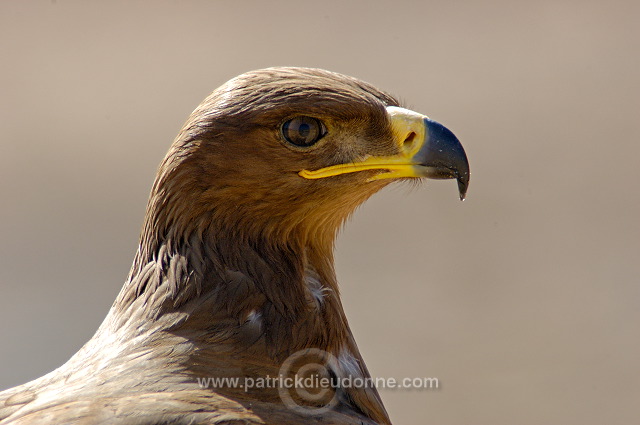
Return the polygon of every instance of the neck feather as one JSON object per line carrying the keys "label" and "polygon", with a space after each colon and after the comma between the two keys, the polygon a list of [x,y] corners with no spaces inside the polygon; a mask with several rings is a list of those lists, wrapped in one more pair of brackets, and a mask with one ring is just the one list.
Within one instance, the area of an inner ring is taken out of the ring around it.
{"label": "neck feather", "polygon": [[174,332],[180,330],[203,342],[225,342],[240,349],[246,344],[254,345],[256,340],[262,339],[267,352],[278,357],[303,348],[313,347],[335,352],[347,343],[349,331],[339,296],[333,264],[331,240],[328,246],[302,244],[303,238],[292,238],[288,241],[278,241],[265,237],[249,237],[229,231],[223,233],[208,229],[194,228],[179,239],[171,236],[142,241],[128,279],[116,301],[113,311],[116,327],[131,322],[131,316],[142,317],[147,326],[159,327]]}

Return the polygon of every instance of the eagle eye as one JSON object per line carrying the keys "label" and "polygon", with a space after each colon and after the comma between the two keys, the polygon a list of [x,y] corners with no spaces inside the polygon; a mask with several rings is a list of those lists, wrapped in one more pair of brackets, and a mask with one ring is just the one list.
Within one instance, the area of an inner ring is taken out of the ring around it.
{"label": "eagle eye", "polygon": [[315,118],[306,116],[299,116],[286,121],[282,124],[281,131],[283,136],[286,141],[296,146],[305,147],[311,146],[321,139],[327,132],[323,123],[319,120]]}

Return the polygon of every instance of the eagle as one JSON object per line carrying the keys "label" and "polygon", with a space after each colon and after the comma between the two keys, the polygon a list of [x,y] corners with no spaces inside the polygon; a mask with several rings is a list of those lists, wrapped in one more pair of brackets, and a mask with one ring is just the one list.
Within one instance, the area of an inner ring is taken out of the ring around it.
{"label": "eagle", "polygon": [[[456,180],[461,200],[469,184],[469,166],[463,147],[451,131],[424,115],[402,107],[394,97],[359,79],[320,69],[279,67],[248,72],[233,78],[212,92],[191,114],[160,165],[149,198],[136,254],[126,282],[96,334],[63,366],[35,380],[0,393],[0,424],[299,424],[390,424],[390,420],[374,385],[365,385],[371,378],[351,332],[340,299],[333,254],[337,232],[353,211],[373,194],[393,182],[427,178]],[[347,378],[361,385],[344,385]]]}

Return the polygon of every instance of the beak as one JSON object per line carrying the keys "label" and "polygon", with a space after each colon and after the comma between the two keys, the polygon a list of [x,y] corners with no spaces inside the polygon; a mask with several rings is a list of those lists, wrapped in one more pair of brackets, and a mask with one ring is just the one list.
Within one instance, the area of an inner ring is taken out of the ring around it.
{"label": "beak", "polygon": [[369,180],[407,178],[456,179],[461,201],[465,198],[469,182],[469,165],[464,149],[453,133],[440,124],[419,113],[402,108],[390,106],[387,110],[390,120],[395,142],[399,148],[399,154],[392,156],[372,156],[361,162],[335,165],[316,170],[303,170],[298,173],[301,177],[309,179],[317,179],[366,170],[383,170],[380,174],[374,176]]}

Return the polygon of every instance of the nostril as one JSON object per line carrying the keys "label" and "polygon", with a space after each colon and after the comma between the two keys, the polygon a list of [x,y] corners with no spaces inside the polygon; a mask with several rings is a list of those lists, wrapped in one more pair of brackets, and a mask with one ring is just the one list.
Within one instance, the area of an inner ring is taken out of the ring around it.
{"label": "nostril", "polygon": [[403,143],[403,148],[407,150],[411,149],[412,145],[413,145],[414,141],[417,136],[415,132],[410,132],[406,137]]}

